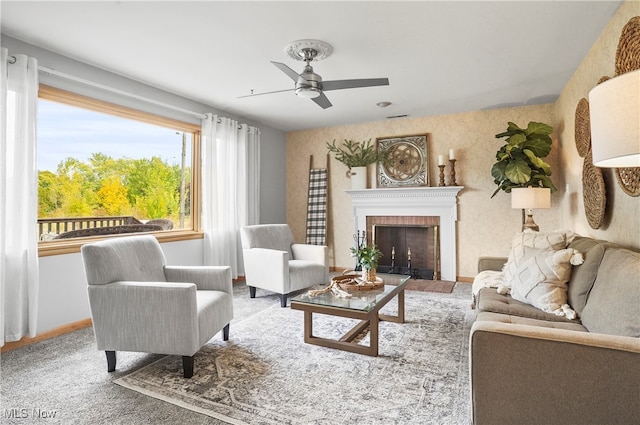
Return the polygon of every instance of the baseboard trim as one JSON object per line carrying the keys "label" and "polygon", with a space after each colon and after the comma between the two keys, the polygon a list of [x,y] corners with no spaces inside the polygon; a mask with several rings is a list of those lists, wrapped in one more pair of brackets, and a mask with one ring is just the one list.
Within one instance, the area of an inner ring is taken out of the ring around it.
{"label": "baseboard trim", "polygon": [[90,318],[64,325],[39,334],[32,338],[28,337],[24,337],[18,341],[12,342],[6,342],[0,349],[0,353],[4,353],[15,349],[30,345],[34,343],[42,341],[56,337],[81,329],[92,326],[92,320]]}

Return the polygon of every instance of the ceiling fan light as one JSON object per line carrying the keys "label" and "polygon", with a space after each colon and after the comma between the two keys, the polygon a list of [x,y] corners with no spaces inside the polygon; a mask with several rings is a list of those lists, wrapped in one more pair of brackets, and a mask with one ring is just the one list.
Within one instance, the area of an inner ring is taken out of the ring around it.
{"label": "ceiling fan light", "polygon": [[296,95],[303,98],[308,98],[310,99],[318,97],[321,95],[321,91],[318,89],[314,87],[308,87],[304,88],[297,88],[295,91]]}

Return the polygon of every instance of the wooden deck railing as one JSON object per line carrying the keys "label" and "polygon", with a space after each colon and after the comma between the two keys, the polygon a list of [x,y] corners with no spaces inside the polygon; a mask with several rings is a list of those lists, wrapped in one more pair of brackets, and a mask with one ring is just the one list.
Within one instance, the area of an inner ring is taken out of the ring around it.
{"label": "wooden deck railing", "polygon": [[42,240],[42,235],[51,233],[56,234],[61,234],[70,231],[82,229],[139,224],[143,223],[132,216],[112,216],[110,217],[85,217],[63,218],[42,218],[38,219],[38,239]]}

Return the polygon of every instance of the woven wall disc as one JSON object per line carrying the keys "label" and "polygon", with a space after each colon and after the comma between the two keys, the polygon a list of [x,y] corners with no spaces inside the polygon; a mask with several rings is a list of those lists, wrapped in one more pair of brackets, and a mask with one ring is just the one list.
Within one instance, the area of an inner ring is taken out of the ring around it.
{"label": "woven wall disc", "polygon": [[587,154],[590,148],[591,144],[590,118],[589,111],[589,103],[586,98],[582,98],[578,103],[575,114],[575,142],[578,153],[580,157],[584,158]]}
{"label": "woven wall disc", "polygon": [[605,216],[606,200],[606,189],[601,169],[594,166],[593,163],[591,150],[590,149],[584,160],[582,173],[583,195],[583,199],[586,217],[589,224],[593,229],[599,229]]}
{"label": "woven wall disc", "polygon": [[606,76],[602,76],[598,81],[597,85],[602,83],[609,80],[611,77]]}
{"label": "woven wall disc", "polygon": [[639,69],[640,69],[640,16],[637,16],[630,19],[624,27],[621,33],[616,52],[615,65],[615,72],[616,76]]}
{"label": "woven wall disc", "polygon": [[618,183],[624,192],[628,195],[634,197],[640,196],[640,167],[628,167],[626,168],[616,168],[615,172]]}

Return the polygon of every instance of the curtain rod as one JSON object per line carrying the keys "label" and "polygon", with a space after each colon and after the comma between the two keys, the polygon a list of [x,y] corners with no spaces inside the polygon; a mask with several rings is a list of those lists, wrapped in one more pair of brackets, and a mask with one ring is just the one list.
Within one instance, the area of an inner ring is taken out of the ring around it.
{"label": "curtain rod", "polygon": [[105,85],[68,74],[49,68],[42,66],[38,66],[39,71],[73,81],[104,90],[114,93],[159,106],[181,112],[189,114],[201,119],[205,119],[206,115],[178,107],[162,102],[131,93]]}
{"label": "curtain rod", "polygon": [[[39,65],[38,68],[39,71],[77,82],[90,86],[138,100],[180,112],[188,114],[200,119],[206,118],[206,115],[169,104],[141,96],[98,83],[55,70],[44,66]],[[16,61],[16,57],[11,54],[8,58],[8,62],[13,65]],[[223,122],[219,118],[218,123]],[[243,128],[239,124],[238,129]]]}

